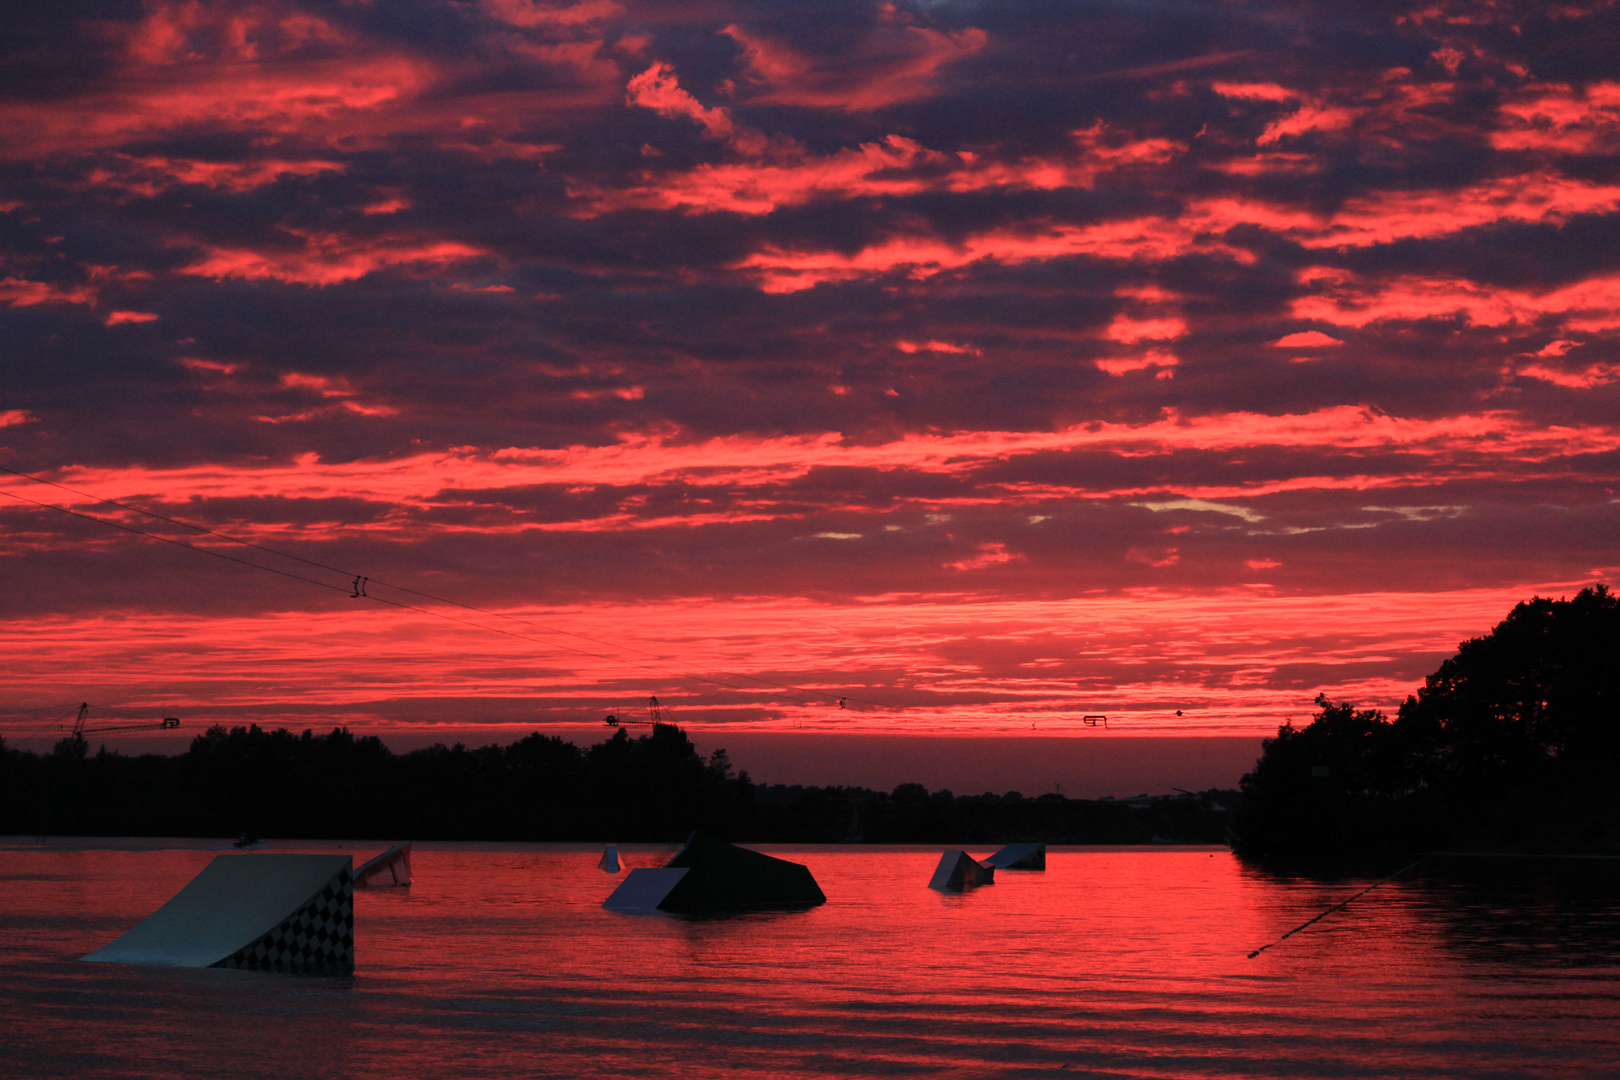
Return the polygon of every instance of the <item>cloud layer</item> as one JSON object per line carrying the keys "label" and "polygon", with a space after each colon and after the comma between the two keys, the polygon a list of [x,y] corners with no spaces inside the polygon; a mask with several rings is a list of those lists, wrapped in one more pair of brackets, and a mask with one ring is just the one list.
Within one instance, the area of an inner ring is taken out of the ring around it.
{"label": "cloud layer", "polygon": [[[658,694],[684,703],[690,723],[936,730],[1063,730],[1103,708],[1143,731],[1263,732],[1323,691],[1391,705],[1463,637],[1483,632],[1518,598],[1615,578],[1620,417],[1620,77],[1616,4],[657,4],[653,2],[152,3],[19,14],[0,63],[0,465],[299,555],[325,570],[204,537],[197,544],[319,579],[324,589],[0,497],[1,670],[21,710],[84,697],[267,717],[308,713],[386,728],[432,719],[577,722],[601,704]],[[598,639],[589,656],[348,597],[356,574]],[[0,490],[181,538],[179,528],[13,477]],[[816,690],[814,706],[762,683],[734,689],[672,676],[725,670]]]}

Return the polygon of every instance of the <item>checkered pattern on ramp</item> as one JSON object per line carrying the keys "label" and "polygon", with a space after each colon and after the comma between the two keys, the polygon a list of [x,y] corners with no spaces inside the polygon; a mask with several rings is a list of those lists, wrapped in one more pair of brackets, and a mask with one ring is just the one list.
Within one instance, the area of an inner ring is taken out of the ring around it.
{"label": "checkered pattern on ramp", "polygon": [[210,966],[214,967],[330,975],[352,974],[354,967],[353,911],[353,880],[346,868],[332,878],[315,896],[272,930],[230,956]]}

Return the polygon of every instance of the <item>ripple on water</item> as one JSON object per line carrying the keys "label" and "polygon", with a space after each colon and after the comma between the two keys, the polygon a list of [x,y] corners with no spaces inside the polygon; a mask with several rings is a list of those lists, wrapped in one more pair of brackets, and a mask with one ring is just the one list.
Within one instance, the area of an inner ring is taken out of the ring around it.
{"label": "ripple on water", "polygon": [[[357,974],[339,979],[76,963],[163,902],[213,857],[198,847],[109,842],[67,851],[14,843],[0,853],[0,1005],[6,1018],[0,1072],[29,1077],[172,1075],[409,1077],[632,1076],[1579,1077],[1620,1076],[1620,875],[1607,865],[1435,865],[1388,884],[1252,960],[1246,954],[1371,883],[1274,877],[1243,866],[1219,848],[1052,849],[1045,873],[999,873],[996,885],[946,897],[925,888],[941,848],[763,848],[809,864],[830,900],[812,911],[703,919],[616,915],[599,906],[618,879],[596,869],[597,848],[578,845],[416,845],[416,886],[356,894]],[[621,845],[628,866],[661,865],[669,847]]]}

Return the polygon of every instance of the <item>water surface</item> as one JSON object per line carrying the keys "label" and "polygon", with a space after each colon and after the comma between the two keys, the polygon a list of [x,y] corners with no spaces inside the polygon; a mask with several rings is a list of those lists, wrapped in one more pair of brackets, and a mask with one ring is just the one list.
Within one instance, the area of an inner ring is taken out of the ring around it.
{"label": "water surface", "polygon": [[[812,911],[701,919],[613,914],[599,905],[620,878],[596,869],[597,845],[417,845],[414,887],[356,893],[357,972],[349,979],[77,963],[170,897],[215,855],[193,843],[134,840],[0,844],[0,1072],[18,1076],[453,1077],[823,1077],[1620,1077],[1620,875],[1604,864],[1456,863],[1429,866],[1379,889],[1252,960],[1246,954],[1372,882],[1283,879],[1250,869],[1219,848],[1052,848],[1045,873],[998,872],[996,885],[949,897],[925,888],[941,847],[759,846],[810,866],[830,901]],[[662,865],[674,848],[621,845],[629,866]],[[339,844],[275,844],[281,850],[336,850]],[[362,859],[383,845],[342,845]]]}

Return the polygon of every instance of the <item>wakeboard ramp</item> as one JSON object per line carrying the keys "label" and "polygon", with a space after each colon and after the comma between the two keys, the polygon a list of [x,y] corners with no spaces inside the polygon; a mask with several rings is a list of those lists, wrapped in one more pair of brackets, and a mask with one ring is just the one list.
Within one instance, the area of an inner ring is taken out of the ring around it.
{"label": "wakeboard ramp", "polygon": [[411,843],[403,843],[394,846],[361,864],[353,873],[353,883],[356,888],[371,886],[408,886],[412,884],[411,857]]}
{"label": "wakeboard ramp", "polygon": [[1046,862],[1046,845],[1042,843],[1015,843],[1004,846],[983,861],[996,869],[1005,870],[1044,870]]}
{"label": "wakeboard ramp", "polygon": [[607,909],[628,912],[659,911],[682,914],[801,909],[823,904],[826,898],[807,867],[723,842],[700,832],[693,832],[684,848],[664,868],[634,868],[602,905]]}
{"label": "wakeboard ramp", "polygon": [[333,975],[353,973],[354,963],[352,857],[346,854],[220,854],[165,904],[113,942],[81,958],[87,961],[187,967],[210,967]]}
{"label": "wakeboard ramp", "polygon": [[943,853],[928,887],[941,891],[957,892],[982,885],[993,884],[995,867],[974,860],[962,850],[948,850]]}

